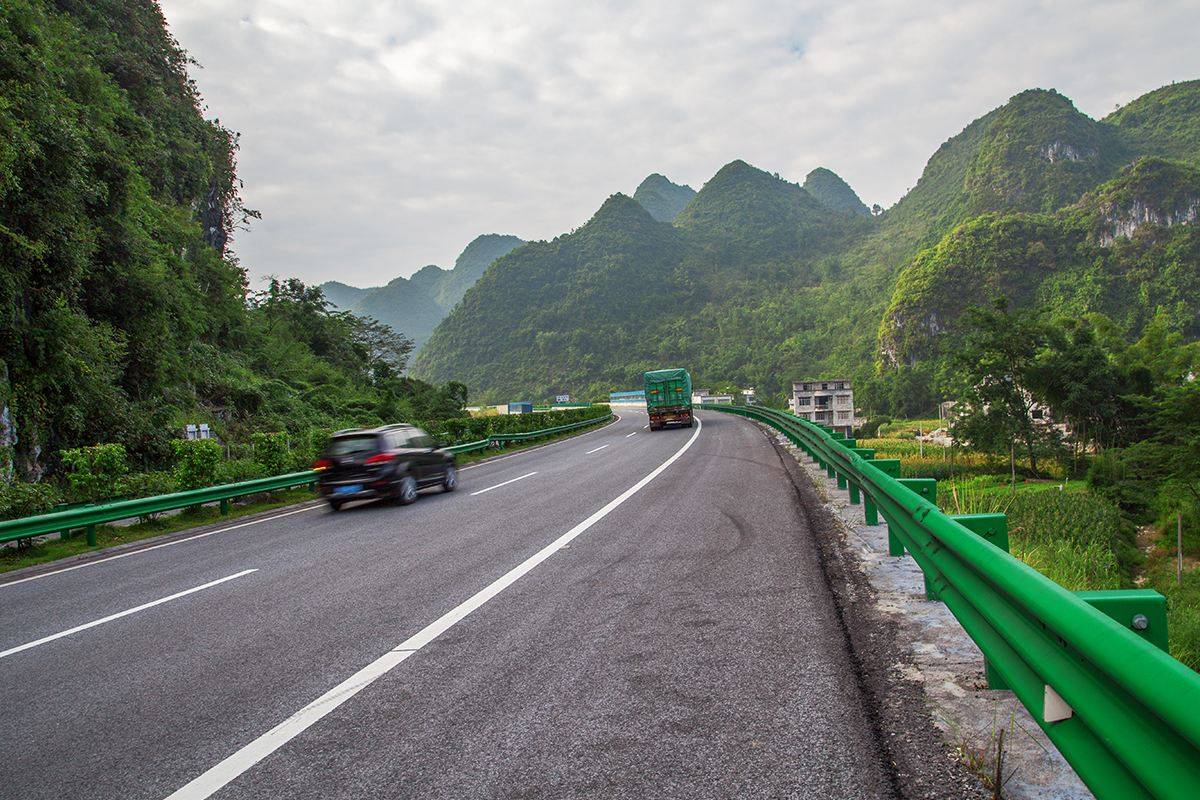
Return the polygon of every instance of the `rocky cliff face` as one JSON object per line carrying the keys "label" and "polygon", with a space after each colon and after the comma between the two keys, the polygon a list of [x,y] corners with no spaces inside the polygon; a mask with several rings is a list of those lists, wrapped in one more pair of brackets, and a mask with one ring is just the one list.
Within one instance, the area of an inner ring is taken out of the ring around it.
{"label": "rocky cliff face", "polygon": [[1187,207],[1172,209],[1164,209],[1136,200],[1124,208],[1112,208],[1103,218],[1105,227],[1098,237],[1101,245],[1110,245],[1119,238],[1130,238],[1141,228],[1148,225],[1166,227],[1195,222],[1200,218],[1200,198],[1193,198]]}

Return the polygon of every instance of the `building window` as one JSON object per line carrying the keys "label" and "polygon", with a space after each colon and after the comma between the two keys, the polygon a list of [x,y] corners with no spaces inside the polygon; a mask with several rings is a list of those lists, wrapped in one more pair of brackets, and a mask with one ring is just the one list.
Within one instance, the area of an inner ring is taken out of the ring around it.
{"label": "building window", "polygon": [[850,411],[838,411],[837,416],[838,420],[849,420],[850,416]]}
{"label": "building window", "polygon": [[804,397],[799,397],[797,400],[797,404],[800,406],[807,406],[811,405],[812,401],[811,397],[806,396]]}

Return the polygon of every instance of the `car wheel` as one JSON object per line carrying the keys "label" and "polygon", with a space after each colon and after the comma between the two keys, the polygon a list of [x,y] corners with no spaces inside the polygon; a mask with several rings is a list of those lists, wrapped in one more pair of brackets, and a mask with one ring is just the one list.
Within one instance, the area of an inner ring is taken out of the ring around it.
{"label": "car wheel", "polygon": [[405,475],[400,481],[396,497],[397,502],[402,505],[407,505],[412,503],[418,498],[418,488],[416,480],[410,475]]}
{"label": "car wheel", "polygon": [[458,483],[456,467],[452,464],[446,466],[443,477],[442,485],[444,492],[453,492],[457,487]]}
{"label": "car wheel", "polygon": [[336,500],[329,500],[328,503],[330,508],[332,512],[337,512],[341,510],[344,501]]}

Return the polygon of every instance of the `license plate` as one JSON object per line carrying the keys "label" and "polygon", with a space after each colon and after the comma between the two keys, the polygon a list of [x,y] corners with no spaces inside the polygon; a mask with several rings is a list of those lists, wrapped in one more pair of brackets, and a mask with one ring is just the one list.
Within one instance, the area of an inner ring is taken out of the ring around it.
{"label": "license plate", "polygon": [[353,494],[361,492],[363,488],[361,484],[354,485],[348,485],[335,487],[334,494]]}

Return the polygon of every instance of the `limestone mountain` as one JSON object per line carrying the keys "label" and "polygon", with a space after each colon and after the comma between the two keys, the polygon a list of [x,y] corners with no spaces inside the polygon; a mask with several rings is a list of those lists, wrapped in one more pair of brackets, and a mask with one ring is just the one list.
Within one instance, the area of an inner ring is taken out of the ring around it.
{"label": "limestone mountain", "polygon": [[819,167],[810,172],[806,177],[803,188],[821,204],[830,210],[870,217],[870,211],[851,187],[837,174],[823,167]]}
{"label": "limestone mountain", "polygon": [[643,180],[632,197],[658,221],[671,222],[697,193],[690,186],[675,184],[661,174],[653,173]]}
{"label": "limestone mountain", "polygon": [[722,167],[668,224],[617,195],[584,227],[565,237],[526,246],[501,259],[441,324],[415,363],[415,375],[435,380],[463,379],[483,398],[545,393],[552,388],[599,395],[615,386],[635,385],[638,370],[669,362],[690,366],[698,383],[734,382],[757,386],[766,396],[782,391],[792,376],[837,372],[861,381],[864,400],[895,408],[927,386],[944,339],[966,306],[996,297],[1073,314],[1103,312],[1133,336],[1153,317],[1166,317],[1174,327],[1200,337],[1200,227],[1195,223],[1200,186],[1191,154],[1200,119],[1193,111],[1197,81],[1152,92],[1103,120],[1091,119],[1055,90],[1023,91],[952,136],[930,157],[916,186],[877,219],[862,213],[861,200],[834,173],[817,168],[800,186],[738,160]]}
{"label": "limestone mountain", "polygon": [[984,214],[961,225],[932,248],[922,251],[900,275],[879,331],[880,352],[887,364],[911,363],[937,355],[941,340],[968,306],[1001,296],[1018,307],[1032,305],[1074,314],[1097,311],[1117,321],[1125,330],[1138,331],[1157,315],[1165,315],[1174,327],[1193,337],[1200,336],[1200,226],[1200,169],[1180,162],[1148,157],[1139,159],[1071,205],[1053,214]]}
{"label": "limestone mountain", "polygon": [[512,235],[484,234],[471,241],[457,258],[452,269],[446,270],[434,265],[427,265],[408,278],[398,277],[382,287],[360,288],[333,281],[320,285],[327,300],[337,308],[375,319],[412,338],[418,348],[426,341],[436,326],[480,277],[492,262],[525,242]]}
{"label": "limestone mountain", "polygon": [[336,281],[330,281],[319,285],[326,299],[336,308],[345,309],[352,307],[375,289],[366,289],[352,286]]}

